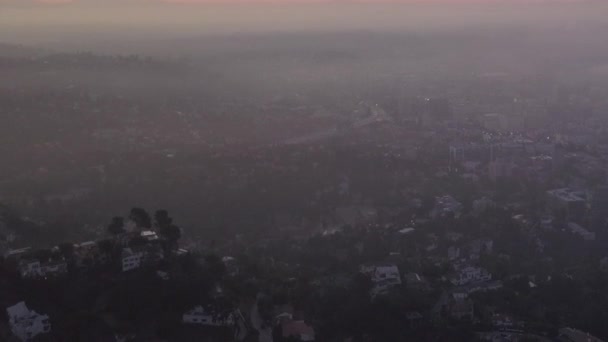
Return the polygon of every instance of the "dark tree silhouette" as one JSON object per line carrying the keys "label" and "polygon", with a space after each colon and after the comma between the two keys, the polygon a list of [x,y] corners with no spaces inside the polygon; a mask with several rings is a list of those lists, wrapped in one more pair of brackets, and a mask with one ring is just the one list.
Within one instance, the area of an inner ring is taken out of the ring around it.
{"label": "dark tree silhouette", "polygon": [[154,216],[155,220],[157,226],[161,229],[168,227],[172,224],[173,220],[172,219],[169,215],[167,210],[162,210],[162,209],[156,211]]}
{"label": "dark tree silhouette", "polygon": [[130,212],[129,219],[135,222],[136,226],[139,228],[151,228],[152,225],[150,216],[144,209],[140,208],[132,208]]}
{"label": "dark tree silhouette", "polygon": [[121,217],[116,216],[118,217],[114,217],[108,227],[108,231],[113,235],[117,235],[125,232],[124,227],[124,219]]}
{"label": "dark tree silhouette", "polygon": [[161,228],[160,233],[162,237],[173,243],[180,239],[181,237],[181,230],[178,226],[174,225],[170,225],[163,228]]}
{"label": "dark tree silhouette", "polygon": [[170,225],[160,229],[160,234],[165,240],[162,245],[165,253],[167,253],[172,250],[176,250],[178,247],[178,241],[181,236],[181,230],[178,226],[174,225]]}
{"label": "dark tree silhouette", "polygon": [[60,253],[64,258],[69,259],[73,257],[74,253],[74,246],[72,243],[66,242],[67,243],[62,243],[58,245]]}
{"label": "dark tree silhouette", "polygon": [[101,240],[96,242],[100,252],[111,258],[114,250],[114,242],[111,240]]}

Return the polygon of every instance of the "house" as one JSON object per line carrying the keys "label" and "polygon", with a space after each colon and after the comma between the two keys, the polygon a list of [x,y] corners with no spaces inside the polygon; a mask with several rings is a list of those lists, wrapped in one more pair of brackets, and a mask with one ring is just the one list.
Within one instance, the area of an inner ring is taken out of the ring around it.
{"label": "house", "polygon": [[400,273],[398,267],[394,265],[362,265],[360,271],[365,275],[369,276],[375,287],[372,290],[372,296],[373,296],[387,292],[389,288],[398,285],[402,284]]}
{"label": "house", "polygon": [[493,291],[503,288],[503,283],[500,280],[490,281],[470,283],[470,284],[462,286],[453,291],[458,291],[465,292],[469,295],[476,292],[482,292]]}
{"label": "house", "polygon": [[123,248],[121,256],[122,262],[122,271],[124,272],[139,268],[143,264],[143,260],[145,256],[143,251],[141,250],[134,251],[132,248]]}
{"label": "house", "polygon": [[6,309],[9,320],[11,331],[20,341],[31,341],[35,336],[46,333],[51,332],[51,326],[48,315],[41,315],[32,310],[29,310],[24,302],[20,302]]}
{"label": "house", "polygon": [[67,264],[64,260],[55,260],[57,261],[50,260],[45,262],[35,259],[24,259],[19,262],[18,268],[20,275],[24,278],[33,279],[51,277],[57,277],[68,273]]}
{"label": "house", "polygon": [[561,342],[604,342],[604,341],[596,337],[582,331],[572,328],[567,327],[559,329],[558,336],[557,340]]}
{"label": "house", "polygon": [[371,280],[375,283],[385,283],[389,285],[396,285],[401,284],[400,272],[397,266],[393,265],[365,265],[361,267],[361,273],[370,276]]}
{"label": "house", "polygon": [[450,282],[456,286],[460,286],[472,283],[487,281],[491,280],[492,278],[491,274],[486,270],[479,267],[468,266],[461,269],[450,277]]}
{"label": "house", "polygon": [[233,326],[235,322],[234,315],[232,312],[218,312],[209,308],[205,308],[199,305],[187,312],[183,314],[182,318],[182,322],[186,324],[195,324],[209,326],[224,327],[228,327]]}
{"label": "house", "polygon": [[431,218],[439,218],[449,216],[459,217],[463,207],[462,203],[461,203],[456,200],[450,195],[443,195],[445,196],[435,197],[435,206],[431,213]]}
{"label": "house", "polygon": [[149,230],[145,230],[147,231],[142,231],[140,234],[140,236],[146,240],[146,241],[151,242],[159,240],[159,238],[156,232]]}
{"label": "house", "polygon": [[547,191],[548,209],[552,212],[564,212],[567,218],[574,221],[580,221],[585,214],[586,208],[586,198],[584,193],[573,190],[569,188],[561,188]]}
{"label": "house", "polygon": [[78,244],[74,244],[74,255],[75,265],[78,267],[83,267],[91,265],[97,262],[100,255],[98,245],[95,241],[88,241]]}
{"label": "house", "polygon": [[124,272],[136,269],[146,264],[149,265],[158,263],[164,257],[162,249],[158,244],[149,244],[144,246],[131,247],[123,248],[121,255],[122,270]]}
{"label": "house", "polygon": [[283,338],[296,338],[300,341],[304,342],[311,341],[315,341],[315,331],[313,327],[309,325],[303,320],[286,320],[281,325],[281,334]]}

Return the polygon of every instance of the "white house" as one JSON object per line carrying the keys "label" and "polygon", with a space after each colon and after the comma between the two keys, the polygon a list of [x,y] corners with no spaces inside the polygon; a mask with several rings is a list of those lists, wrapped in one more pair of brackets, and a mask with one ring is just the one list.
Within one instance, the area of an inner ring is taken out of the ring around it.
{"label": "white house", "polygon": [[123,248],[122,253],[122,271],[124,272],[139,268],[142,265],[145,254],[143,251],[135,251],[131,248]]}
{"label": "white house", "polygon": [[159,238],[156,232],[150,230],[146,230],[141,232],[140,235],[143,238],[147,240],[145,241],[151,242],[159,240]]}
{"label": "white house", "polygon": [[67,264],[64,260],[55,261],[41,262],[35,259],[31,259],[27,260],[25,259],[20,261],[18,266],[20,274],[23,278],[35,279],[36,278],[53,277],[60,276],[67,273]]}
{"label": "white house", "polygon": [[397,285],[401,284],[401,279],[399,270],[397,266],[393,265],[383,265],[379,266],[361,266],[361,272],[369,276],[374,283],[385,283],[391,285]]}
{"label": "white house", "polygon": [[37,335],[50,332],[51,326],[48,315],[41,315],[32,310],[29,310],[24,302],[20,302],[6,309],[9,319],[9,323],[12,332],[16,337],[22,341],[30,341]]}
{"label": "white house", "polygon": [[389,288],[398,285],[402,284],[400,273],[398,267],[394,265],[362,265],[360,271],[364,274],[370,277],[375,287],[372,290],[372,295],[374,296],[378,294],[386,292]]}
{"label": "white house", "polygon": [[183,314],[182,321],[187,324],[196,324],[210,326],[226,327],[234,325],[235,322],[233,313],[218,313],[211,310],[205,308],[199,305],[193,309]]}
{"label": "white house", "polygon": [[486,270],[482,268],[470,266],[468,266],[461,269],[449,279],[451,283],[457,286],[465,285],[471,283],[487,281],[491,280],[492,278],[491,274]]}

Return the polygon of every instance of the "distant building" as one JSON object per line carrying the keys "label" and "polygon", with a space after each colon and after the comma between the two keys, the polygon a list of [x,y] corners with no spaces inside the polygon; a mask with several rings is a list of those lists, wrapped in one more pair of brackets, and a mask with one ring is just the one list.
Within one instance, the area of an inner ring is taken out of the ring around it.
{"label": "distant building", "polygon": [[567,188],[556,189],[547,191],[548,209],[555,212],[563,212],[568,220],[576,221],[580,221],[585,214],[586,208],[586,199],[583,193]]}
{"label": "distant building", "polygon": [[51,277],[57,277],[68,273],[67,267],[67,263],[63,260],[41,262],[40,260],[32,259],[27,260],[23,259],[18,263],[18,268],[20,275],[24,278],[33,279]]}
{"label": "distant building", "polygon": [[124,272],[139,268],[142,264],[145,256],[144,252],[140,250],[135,251],[131,248],[124,248],[121,255],[122,259],[122,271]]}
{"label": "distant building", "polygon": [[150,244],[141,246],[123,248],[121,255],[121,263],[123,272],[129,271],[147,265],[154,265],[164,258],[164,255],[161,247],[157,244]]}
{"label": "distant building", "polygon": [[195,324],[209,326],[224,327],[228,327],[233,326],[235,322],[233,312],[217,312],[209,308],[205,308],[202,306],[197,306],[189,311],[183,314],[182,319],[183,323],[190,324]]}
{"label": "distant building", "polygon": [[450,195],[443,195],[435,198],[435,206],[430,215],[434,218],[438,218],[445,217],[451,215],[455,217],[459,217],[464,206]]}
{"label": "distant building", "polygon": [[90,266],[97,263],[103,261],[99,258],[101,257],[98,246],[97,242],[93,241],[88,241],[78,244],[74,244],[74,259],[76,267],[81,267]]}
{"label": "distant building", "polygon": [[145,239],[146,241],[151,242],[158,241],[159,239],[159,238],[156,232],[148,230],[147,231],[143,231],[140,233],[141,237]]}
{"label": "distant building", "polygon": [[491,131],[499,132],[508,130],[508,125],[506,117],[504,115],[497,113],[491,113],[485,114],[482,118],[482,122],[484,129]]}
{"label": "distant building", "polygon": [[459,270],[455,274],[450,277],[450,282],[456,286],[460,286],[472,283],[487,281],[492,280],[492,275],[486,270],[482,268],[478,267],[469,266]]}
{"label": "distant building", "polygon": [[9,320],[9,324],[13,335],[22,341],[32,341],[37,336],[51,331],[51,326],[48,315],[41,315],[32,310],[29,310],[24,302],[20,302],[6,309]]}
{"label": "distant building", "polygon": [[365,275],[369,276],[375,287],[372,290],[372,296],[384,293],[390,288],[394,286],[402,284],[400,273],[398,267],[394,265],[362,265],[360,271]]}
{"label": "distant building", "polygon": [[490,180],[495,181],[502,179],[512,178],[518,175],[518,168],[516,164],[510,159],[506,158],[498,158],[489,162],[488,167],[488,173]]}

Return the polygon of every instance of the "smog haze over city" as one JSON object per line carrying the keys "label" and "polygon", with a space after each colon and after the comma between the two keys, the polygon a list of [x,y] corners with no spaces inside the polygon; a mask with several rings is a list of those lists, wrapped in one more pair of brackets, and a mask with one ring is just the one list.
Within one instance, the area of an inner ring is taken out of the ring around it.
{"label": "smog haze over city", "polygon": [[608,1],[595,0],[0,0],[0,295],[0,341],[244,341],[397,342],[404,341],[608,341],[608,63]]}

